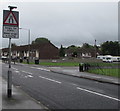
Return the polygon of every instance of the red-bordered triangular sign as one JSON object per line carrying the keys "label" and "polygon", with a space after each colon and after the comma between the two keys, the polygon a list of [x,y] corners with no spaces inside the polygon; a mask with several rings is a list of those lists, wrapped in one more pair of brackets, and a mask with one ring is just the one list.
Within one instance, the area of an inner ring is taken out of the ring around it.
{"label": "red-bordered triangular sign", "polygon": [[18,27],[18,23],[16,18],[12,12],[10,11],[8,15],[4,21],[3,24],[12,25],[17,25]]}

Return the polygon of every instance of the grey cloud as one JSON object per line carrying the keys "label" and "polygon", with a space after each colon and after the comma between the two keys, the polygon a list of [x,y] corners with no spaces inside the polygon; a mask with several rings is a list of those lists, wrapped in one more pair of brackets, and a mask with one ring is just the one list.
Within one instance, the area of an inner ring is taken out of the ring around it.
{"label": "grey cloud", "polygon": [[[19,12],[20,10],[20,26],[26,28],[30,28],[31,30],[31,40],[33,40],[38,37],[46,37],[50,40],[56,45],[59,46],[62,44],[66,46],[72,44],[77,45],[81,45],[81,44],[86,42],[92,44],[94,44],[94,39],[97,39],[97,43],[99,43],[103,42],[107,40],[117,40],[118,38],[117,33],[117,28],[118,24],[117,20],[117,3],[97,3],[93,2],[89,3],[69,3],[71,2],[65,3],[66,2],[60,3],[47,3],[41,2],[35,3],[37,2],[30,3],[26,3],[22,2],[20,3],[15,3],[18,7]],[[26,45],[27,41],[27,32],[21,30],[20,33],[20,39],[18,40],[13,40],[13,42],[15,42],[20,45],[21,43]]]}

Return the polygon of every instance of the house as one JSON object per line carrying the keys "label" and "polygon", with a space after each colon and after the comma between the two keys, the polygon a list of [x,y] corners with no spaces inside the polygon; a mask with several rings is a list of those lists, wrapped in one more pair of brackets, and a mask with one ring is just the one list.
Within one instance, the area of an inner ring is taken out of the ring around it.
{"label": "house", "polygon": [[66,55],[69,57],[75,57],[82,58],[80,57],[86,58],[95,57],[95,52],[97,56],[98,54],[99,56],[100,51],[98,50],[96,50],[96,53],[94,48],[87,48],[81,47],[83,48],[78,48],[75,50],[73,49],[69,49],[69,48],[65,50]]}
{"label": "house", "polygon": [[[18,46],[13,46],[11,49],[11,55],[14,56],[18,57],[19,58],[25,58],[29,57],[29,53],[30,55],[30,59],[38,58],[39,59],[58,59],[59,57],[59,49],[50,42],[46,43],[34,44],[30,45],[30,54],[29,51],[29,47],[28,45]],[[8,56],[9,52],[9,49],[8,48],[4,48],[3,50],[2,48],[2,55],[7,56]]]}

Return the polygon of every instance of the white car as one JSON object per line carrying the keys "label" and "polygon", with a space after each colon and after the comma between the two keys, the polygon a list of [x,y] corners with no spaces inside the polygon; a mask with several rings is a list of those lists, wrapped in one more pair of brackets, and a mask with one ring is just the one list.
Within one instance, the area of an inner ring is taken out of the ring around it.
{"label": "white car", "polygon": [[103,62],[105,62],[112,63],[113,61],[111,57],[105,57],[104,59],[103,57]]}
{"label": "white car", "polygon": [[1,59],[7,59],[7,57],[6,56],[2,56]]}

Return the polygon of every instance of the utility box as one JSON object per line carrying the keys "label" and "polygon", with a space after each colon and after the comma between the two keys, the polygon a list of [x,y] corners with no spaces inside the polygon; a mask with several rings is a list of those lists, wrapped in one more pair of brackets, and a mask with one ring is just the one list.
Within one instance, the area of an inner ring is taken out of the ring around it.
{"label": "utility box", "polygon": [[35,59],[35,64],[39,64],[39,59]]}
{"label": "utility box", "polygon": [[84,70],[84,63],[80,63],[79,66],[79,72],[83,72]]}

